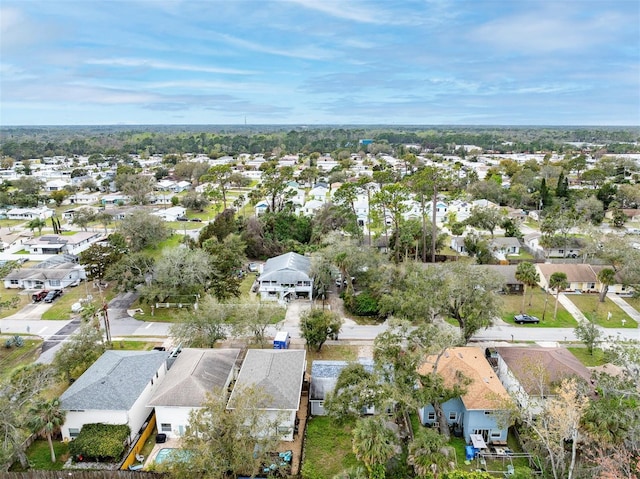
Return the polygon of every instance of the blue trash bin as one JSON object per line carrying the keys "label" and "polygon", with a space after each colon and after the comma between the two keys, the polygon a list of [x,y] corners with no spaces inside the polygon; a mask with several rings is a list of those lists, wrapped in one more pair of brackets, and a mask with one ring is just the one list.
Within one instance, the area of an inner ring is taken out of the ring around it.
{"label": "blue trash bin", "polygon": [[465,458],[468,460],[470,460],[474,459],[476,452],[475,448],[472,446],[468,445],[466,446],[465,447]]}

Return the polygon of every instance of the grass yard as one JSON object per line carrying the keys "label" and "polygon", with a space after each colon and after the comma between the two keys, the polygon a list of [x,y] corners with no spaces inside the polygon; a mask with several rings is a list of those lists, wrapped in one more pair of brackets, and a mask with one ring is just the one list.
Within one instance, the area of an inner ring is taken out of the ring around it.
{"label": "grass yard", "polygon": [[[48,441],[45,439],[37,439],[27,450],[27,456],[31,469],[42,470],[62,470],[65,463],[69,456],[68,448],[68,444],[60,441],[53,442],[56,459],[55,463],[51,463],[51,456]],[[15,472],[24,472],[18,461],[11,467],[10,471]]]}
{"label": "grass yard", "polygon": [[[554,295],[549,294],[544,321],[542,320],[546,293],[539,288],[534,288],[531,306],[528,306],[530,291],[528,290],[526,294],[525,305],[525,313],[537,317],[542,321],[538,324],[528,324],[520,326],[515,326],[531,328],[540,327],[568,327],[573,328],[577,326],[577,323],[570,313],[559,302],[557,316],[555,320],[553,318],[555,303],[556,299]],[[503,313],[502,318],[506,323],[514,324],[514,315],[519,314],[521,310],[522,302],[522,295],[507,294],[502,296],[503,302]]]}
{"label": "grass yard", "polygon": [[304,447],[304,461],[302,469],[302,478],[329,478],[333,477],[342,471],[358,465],[359,464],[352,450],[352,429],[355,423],[351,420],[342,425],[336,425],[334,420],[326,416],[310,417],[307,423]]}
{"label": "grass yard", "polygon": [[[92,283],[86,284],[83,282],[77,287],[64,289],[63,295],[55,300],[50,308],[42,314],[42,320],[70,319],[72,317],[71,306],[87,296],[87,290],[89,295],[92,295],[97,307],[100,305],[100,293],[98,289],[94,289]],[[111,283],[102,293],[105,301],[110,301],[115,295],[114,287]]]}
{"label": "grass yard", "polygon": [[186,315],[190,310],[190,308],[153,308],[153,311],[150,304],[142,303],[139,299],[131,305],[131,309],[142,309],[143,313],[137,313],[133,316],[138,320],[152,322],[168,322],[172,323],[180,321],[183,315]]}
{"label": "grass yard", "polygon": [[[609,328],[637,328],[638,324],[607,297],[604,303],[599,303],[599,295],[595,294],[583,294],[579,295],[573,294],[567,296],[582,312],[587,318],[602,327]],[[610,320],[609,313],[611,314]]]}
{"label": "grass yard", "polygon": [[607,362],[604,354],[603,350],[598,348],[594,348],[593,355],[590,355],[586,347],[581,347],[576,346],[566,348],[586,367],[590,367],[601,366]]}
{"label": "grass yard", "polygon": [[622,299],[637,311],[640,312],[640,297],[624,297]]}
{"label": "grass yard", "polygon": [[31,302],[30,295],[26,294],[20,294],[24,291],[20,289],[7,289],[3,287],[5,286],[0,286],[0,301],[7,301],[13,298],[17,297],[18,301],[16,305],[12,307],[3,309],[0,310],[0,318],[5,318],[16,313],[25,306]]}
{"label": "grass yard", "polygon": [[5,341],[11,338],[11,335],[2,335],[0,338],[0,381],[6,378],[18,367],[33,363],[38,358],[37,350],[42,343],[42,340],[29,339],[21,335],[24,340],[24,345],[20,347],[5,348]]}
{"label": "grass yard", "polygon": [[195,230],[200,228],[203,226],[203,222],[180,221],[173,222],[166,222],[166,226],[171,229],[178,233],[183,232],[186,230]]}
{"label": "grass yard", "polygon": [[185,235],[175,233],[154,247],[148,247],[143,250],[147,255],[157,260],[162,254],[165,249],[172,249],[177,247],[183,240],[184,236]]}
{"label": "grass yard", "polygon": [[359,347],[351,345],[328,345],[324,344],[320,352],[313,350],[307,351],[307,369],[310,374],[311,365],[314,360],[333,360],[354,361],[358,359],[358,353]]}
{"label": "grass yard", "polygon": [[157,346],[162,346],[162,341],[156,342],[138,341],[122,340],[117,341],[113,341],[111,345],[111,349],[118,351],[122,350],[139,351],[147,351],[152,349]]}

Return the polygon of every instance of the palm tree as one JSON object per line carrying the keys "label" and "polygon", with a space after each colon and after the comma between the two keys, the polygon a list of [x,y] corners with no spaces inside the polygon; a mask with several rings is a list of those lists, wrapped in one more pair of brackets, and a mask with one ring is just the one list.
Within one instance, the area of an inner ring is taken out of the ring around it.
{"label": "palm tree", "polygon": [[384,473],[387,462],[396,454],[397,444],[397,439],[395,433],[385,425],[382,419],[378,417],[368,417],[358,421],[353,431],[352,447],[357,459],[363,462],[369,474],[369,479],[380,478],[384,478]]}
{"label": "palm tree", "polygon": [[569,285],[566,273],[562,272],[556,272],[551,275],[549,282],[549,288],[556,290],[556,299],[554,311],[554,315],[553,319],[555,320],[557,315],[557,309],[558,305],[559,295],[561,291],[566,289]]}
{"label": "palm tree", "polygon": [[524,288],[521,309],[521,313],[525,313],[525,300],[527,288],[531,289],[529,300],[529,305],[531,307],[533,291],[533,287],[540,281],[540,277],[533,263],[527,262],[523,262],[517,265],[515,276],[516,279],[524,284]]}
{"label": "palm tree", "polygon": [[604,268],[598,272],[597,277],[598,280],[601,284],[601,289],[599,297],[599,302],[604,303],[608,290],[610,285],[614,284],[615,280],[615,270],[611,268]]}
{"label": "palm tree", "polygon": [[60,408],[60,401],[57,397],[49,401],[40,401],[30,408],[29,413],[30,418],[29,422],[29,426],[34,433],[40,434],[44,433],[48,441],[50,449],[52,463],[56,463],[56,458],[52,440],[53,434],[64,422],[66,412]]}
{"label": "palm tree", "polygon": [[46,221],[43,219],[39,218],[35,218],[30,221],[29,222],[27,226],[29,227],[32,232],[36,229],[38,230],[38,234],[41,235],[42,228],[46,226]]}

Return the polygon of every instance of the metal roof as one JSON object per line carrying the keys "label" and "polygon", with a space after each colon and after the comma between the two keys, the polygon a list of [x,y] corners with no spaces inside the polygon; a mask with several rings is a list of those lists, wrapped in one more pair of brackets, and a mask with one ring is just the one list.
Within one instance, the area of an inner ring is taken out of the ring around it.
{"label": "metal roof", "polygon": [[270,259],[265,263],[262,274],[260,276],[260,281],[271,280],[276,280],[282,283],[294,283],[298,281],[306,281],[310,280],[311,262],[310,258],[301,255],[293,252],[290,252]]}

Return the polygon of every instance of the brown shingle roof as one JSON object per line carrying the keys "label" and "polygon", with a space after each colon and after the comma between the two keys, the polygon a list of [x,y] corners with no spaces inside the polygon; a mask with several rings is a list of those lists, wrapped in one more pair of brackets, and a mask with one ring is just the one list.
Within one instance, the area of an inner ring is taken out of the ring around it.
{"label": "brown shingle roof", "polygon": [[500,347],[495,349],[505,362],[513,374],[528,394],[540,395],[539,383],[535,381],[533,369],[541,366],[547,375],[543,390],[545,394],[549,394],[552,385],[568,377],[576,376],[590,382],[591,375],[588,369],[572,354],[565,348],[519,347]]}
{"label": "brown shingle roof", "polygon": [[[445,385],[451,387],[460,381],[459,377],[460,373],[472,381],[466,388],[466,392],[461,398],[467,410],[488,410],[503,409],[505,399],[509,401],[510,397],[485,357],[482,350],[476,347],[461,347],[449,349],[441,358],[438,364],[438,372],[444,377]],[[426,375],[432,372],[436,356],[428,356],[419,369],[419,374]]]}
{"label": "brown shingle roof", "polygon": [[568,282],[596,282],[597,280],[596,275],[590,265],[586,264],[550,264],[546,263],[537,265],[541,273],[547,280],[547,283],[552,274],[558,272],[564,272],[567,276]]}

